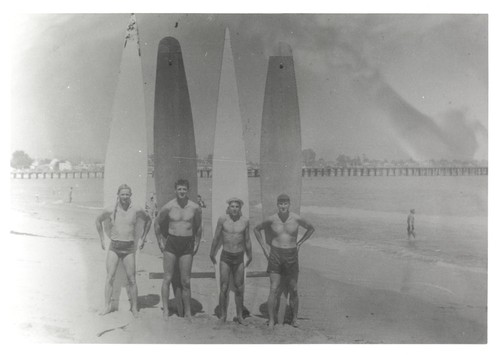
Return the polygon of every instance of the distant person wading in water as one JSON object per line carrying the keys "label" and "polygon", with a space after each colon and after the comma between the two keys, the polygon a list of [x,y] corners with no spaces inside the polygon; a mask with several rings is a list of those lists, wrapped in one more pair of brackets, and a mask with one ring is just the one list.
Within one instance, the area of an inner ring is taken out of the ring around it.
{"label": "distant person wading in water", "polygon": [[145,221],[143,233],[139,240],[138,245],[139,250],[143,248],[146,236],[151,226],[151,219],[147,213],[141,208],[134,206],[131,202],[132,191],[128,185],[124,184],[118,188],[117,196],[117,200],[114,208],[107,208],[96,218],[96,227],[100,238],[102,250],[106,250],[103,225],[106,220],[111,220],[111,233],[110,237],[111,241],[108,252],[106,262],[107,276],[105,286],[105,305],[103,311],[99,314],[104,315],[113,311],[112,304],[113,284],[119,262],[122,261],[126,272],[128,283],[127,291],[131,302],[131,311],[136,318],[138,314],[137,302],[138,294],[136,282],[136,275],[135,254],[136,250],[135,241],[135,228],[138,218],[142,218]]}
{"label": "distant person wading in water", "polygon": [[412,239],[411,238],[412,235],[415,240],[416,237],[414,225],[415,216],[415,210],[411,208],[410,213],[407,218],[407,227],[408,239]]}

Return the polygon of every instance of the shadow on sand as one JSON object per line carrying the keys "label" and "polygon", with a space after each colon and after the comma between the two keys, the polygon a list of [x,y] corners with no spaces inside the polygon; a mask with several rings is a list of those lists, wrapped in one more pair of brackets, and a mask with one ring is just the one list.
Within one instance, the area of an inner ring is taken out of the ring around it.
{"label": "shadow on sand", "polygon": [[155,294],[147,294],[149,295],[139,296],[138,299],[137,305],[139,310],[147,308],[155,308],[160,302],[160,296]]}
{"label": "shadow on sand", "polygon": [[[193,298],[191,298],[190,307],[191,305],[191,311],[192,315],[196,315],[198,313],[203,313],[203,307],[201,303],[197,300]],[[177,303],[175,298],[171,298],[168,302],[168,308],[169,316],[174,315],[174,314],[179,316],[179,313],[177,309]],[[159,300],[159,295],[158,298]]]}

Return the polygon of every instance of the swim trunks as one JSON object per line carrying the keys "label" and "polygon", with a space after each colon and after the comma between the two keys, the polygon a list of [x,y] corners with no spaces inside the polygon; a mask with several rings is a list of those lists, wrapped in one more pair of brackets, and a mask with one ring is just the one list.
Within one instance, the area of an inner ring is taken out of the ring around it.
{"label": "swim trunks", "polygon": [[184,237],[180,236],[168,235],[166,239],[165,248],[164,250],[169,252],[173,254],[178,257],[189,254],[192,254],[194,250],[194,237]]}
{"label": "swim trunks", "polygon": [[267,273],[277,273],[284,276],[291,276],[298,275],[299,270],[298,257],[298,252],[297,248],[279,248],[271,245],[271,250],[268,261]]}
{"label": "swim trunks", "polygon": [[237,266],[244,262],[244,251],[234,253],[226,251],[227,250],[222,250],[220,257],[220,261],[225,263],[230,266]]}
{"label": "swim trunks", "polygon": [[116,253],[119,258],[123,258],[132,253],[135,253],[135,248],[134,241],[127,241],[111,240],[111,242],[109,250],[114,252],[115,253]]}

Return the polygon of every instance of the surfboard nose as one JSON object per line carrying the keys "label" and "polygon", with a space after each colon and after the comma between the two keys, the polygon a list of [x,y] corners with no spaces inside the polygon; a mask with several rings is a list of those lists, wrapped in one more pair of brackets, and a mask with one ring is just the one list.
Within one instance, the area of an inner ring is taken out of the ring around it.
{"label": "surfboard nose", "polygon": [[292,49],[290,45],[288,43],[284,42],[279,42],[275,50],[277,56],[292,56]]}
{"label": "surfboard nose", "polygon": [[179,42],[176,38],[172,37],[165,37],[160,41],[159,46],[159,52],[164,53],[181,53],[181,47]]}

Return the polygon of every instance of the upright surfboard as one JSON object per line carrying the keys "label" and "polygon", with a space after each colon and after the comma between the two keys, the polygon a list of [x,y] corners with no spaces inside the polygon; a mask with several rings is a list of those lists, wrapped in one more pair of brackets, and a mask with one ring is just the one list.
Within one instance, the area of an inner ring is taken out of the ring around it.
{"label": "upright surfboard", "polygon": [[[122,184],[128,184],[132,190],[132,204],[144,208],[146,199],[147,167],[146,115],[138,31],[135,15],[131,15],[126,33],[120,67],[117,87],[113,103],[112,118],[105,162],[104,189],[104,206],[114,208],[117,201],[117,189]],[[113,308],[118,309],[120,298],[121,288],[127,284],[125,271],[122,263],[120,262],[115,279],[113,298]],[[139,223],[136,227],[136,242],[143,227],[143,223]],[[105,229],[109,236],[110,224],[106,223]]]}
{"label": "upright surfboard", "polygon": [[[215,133],[212,173],[212,230],[214,236],[218,218],[226,213],[227,205],[226,201],[231,197],[238,197],[243,201],[242,212],[243,216],[249,218],[249,203],[248,180],[245,145],[244,141],[235,70],[229,31],[226,27],[219,87]],[[218,263],[215,270],[218,291],[220,288],[220,272]],[[230,312],[233,313],[234,303],[230,301],[228,311],[228,320]],[[219,262],[222,246],[217,255],[218,262]]]}
{"label": "upright surfboard", "polygon": [[[293,57],[291,48],[288,44],[280,43],[274,56],[270,56],[269,61],[264,97],[261,131],[260,156],[260,164],[261,172],[260,176],[262,209],[264,219],[277,212],[277,196],[283,193],[288,194],[291,199],[291,211],[300,215],[302,168],[300,117]],[[278,322],[282,324],[285,313],[283,298],[280,303],[280,310],[278,316]],[[269,231],[265,231],[267,244],[271,243]]]}
{"label": "upright surfboard", "polygon": [[[162,207],[169,201],[175,198],[174,184],[179,179],[186,179],[190,182],[189,199],[197,202],[197,164],[194,128],[190,100],[180,43],[174,37],[165,37],[159,42],[157,60],[154,108],[154,176],[158,208]],[[180,279],[178,272],[173,276],[172,285],[176,299],[178,315],[183,315]]]}

